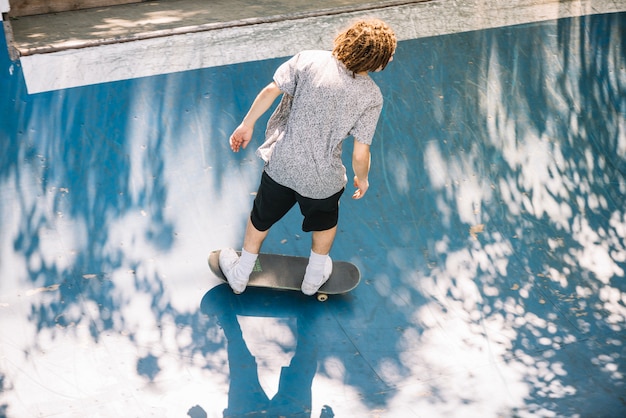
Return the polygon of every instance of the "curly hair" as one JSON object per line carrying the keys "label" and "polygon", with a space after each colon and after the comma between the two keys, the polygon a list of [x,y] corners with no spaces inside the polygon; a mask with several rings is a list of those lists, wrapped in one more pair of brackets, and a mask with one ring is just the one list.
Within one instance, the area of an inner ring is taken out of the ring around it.
{"label": "curly hair", "polygon": [[377,19],[368,19],[358,21],[338,35],[335,39],[332,54],[347,67],[346,68],[354,74],[369,71],[375,71],[384,69],[391,59],[395,51],[397,44],[395,33],[385,22]]}

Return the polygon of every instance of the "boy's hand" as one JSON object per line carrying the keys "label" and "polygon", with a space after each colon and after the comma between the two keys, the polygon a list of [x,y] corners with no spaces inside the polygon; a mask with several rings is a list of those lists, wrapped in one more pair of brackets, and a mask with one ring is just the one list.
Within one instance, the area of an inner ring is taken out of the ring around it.
{"label": "boy's hand", "polygon": [[230,137],[229,141],[232,152],[238,152],[241,148],[245,149],[250,141],[252,137],[253,132],[253,128],[241,123],[235,130]]}
{"label": "boy's hand", "polygon": [[359,180],[359,179],[356,175],[354,178],[354,185],[357,189],[354,193],[352,197],[354,199],[360,199],[364,196],[367,191],[369,187],[369,183],[367,179],[363,180]]}

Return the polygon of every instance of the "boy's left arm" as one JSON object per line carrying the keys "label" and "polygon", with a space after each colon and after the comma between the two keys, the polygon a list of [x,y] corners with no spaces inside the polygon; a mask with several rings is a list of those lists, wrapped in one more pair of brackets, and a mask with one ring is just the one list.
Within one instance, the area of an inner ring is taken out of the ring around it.
{"label": "boy's left arm", "polygon": [[275,100],[282,92],[274,81],[263,89],[256,97],[250,109],[241,124],[234,131],[229,140],[232,151],[237,152],[242,148],[246,148],[252,137],[254,126],[259,117],[265,113],[271,106]]}

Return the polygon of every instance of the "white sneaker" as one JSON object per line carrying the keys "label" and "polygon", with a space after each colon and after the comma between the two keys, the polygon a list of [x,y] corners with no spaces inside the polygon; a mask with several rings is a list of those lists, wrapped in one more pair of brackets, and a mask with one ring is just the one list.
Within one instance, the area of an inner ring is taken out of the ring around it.
{"label": "white sneaker", "polygon": [[225,275],[230,286],[236,294],[242,293],[245,289],[249,280],[249,275],[242,274],[239,268],[239,257],[235,250],[231,248],[227,248],[220,251],[219,258],[219,265],[224,275]]}
{"label": "white sneaker", "polygon": [[319,289],[329,278],[332,272],[333,267],[331,258],[328,256],[326,262],[324,266],[324,270],[322,275],[315,274],[310,271],[311,270],[309,266],[307,266],[303,282],[301,288],[302,292],[307,295],[314,295]]}

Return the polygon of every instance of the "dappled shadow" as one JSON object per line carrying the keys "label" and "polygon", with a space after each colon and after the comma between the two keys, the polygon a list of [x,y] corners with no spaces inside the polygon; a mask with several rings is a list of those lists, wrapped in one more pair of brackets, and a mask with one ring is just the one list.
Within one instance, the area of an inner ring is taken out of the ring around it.
{"label": "dappled shadow", "polygon": [[[19,63],[10,63],[4,52],[3,57],[1,113],[12,117],[2,122],[0,181],[3,199],[0,204],[2,262],[0,268],[6,290],[1,301],[5,319],[13,318],[12,325],[5,324],[7,338],[20,328],[22,341],[10,344],[19,347],[16,356],[21,362],[48,350],[50,342],[69,337],[98,344],[109,335],[118,336],[137,349],[135,373],[151,381],[159,378],[158,347],[153,345],[153,330],[169,323],[192,328],[198,321],[197,306],[174,306],[167,276],[179,272],[175,261],[183,265],[188,259],[171,258],[190,245],[184,240],[191,233],[215,235],[201,244],[220,238],[216,230],[225,224],[216,218],[222,213],[237,214],[232,208],[243,197],[231,195],[223,185],[225,167],[240,164],[245,158],[231,158],[226,139],[249,104],[237,98],[237,91],[259,87],[258,76],[265,82],[269,75],[258,71],[255,77],[239,77],[240,68],[223,68],[113,83],[27,96]],[[196,218],[204,231],[184,222]],[[209,248],[198,246],[195,251],[205,255]],[[5,376],[10,388],[15,375]],[[245,176],[232,184],[246,184]],[[213,200],[208,213],[204,202]],[[185,207],[189,209],[182,218],[179,211]],[[182,353],[187,347],[181,346],[174,349]],[[181,336],[188,331],[176,329]]]}
{"label": "dappled shadow", "polygon": [[[378,202],[370,203],[377,216],[361,215],[355,224],[346,218],[345,230],[353,233],[361,222],[371,229],[359,237],[363,255],[378,253],[364,263],[381,294],[393,298],[414,324],[398,339],[399,355],[394,361],[399,372],[387,380],[396,388],[406,384],[410,376],[448,375],[452,377],[416,385],[429,394],[412,402],[415,412],[440,416],[465,416],[486,407],[492,414],[546,416],[586,416],[602,412],[607,416],[618,416],[626,407],[619,393],[623,389],[624,345],[626,244],[624,240],[626,176],[624,127],[626,79],[624,49],[624,14],[571,19],[411,41],[400,46],[390,72],[378,78],[387,98],[373,163],[380,190],[376,197],[395,209],[376,212]],[[411,305],[426,298],[431,302],[413,311]]]}

